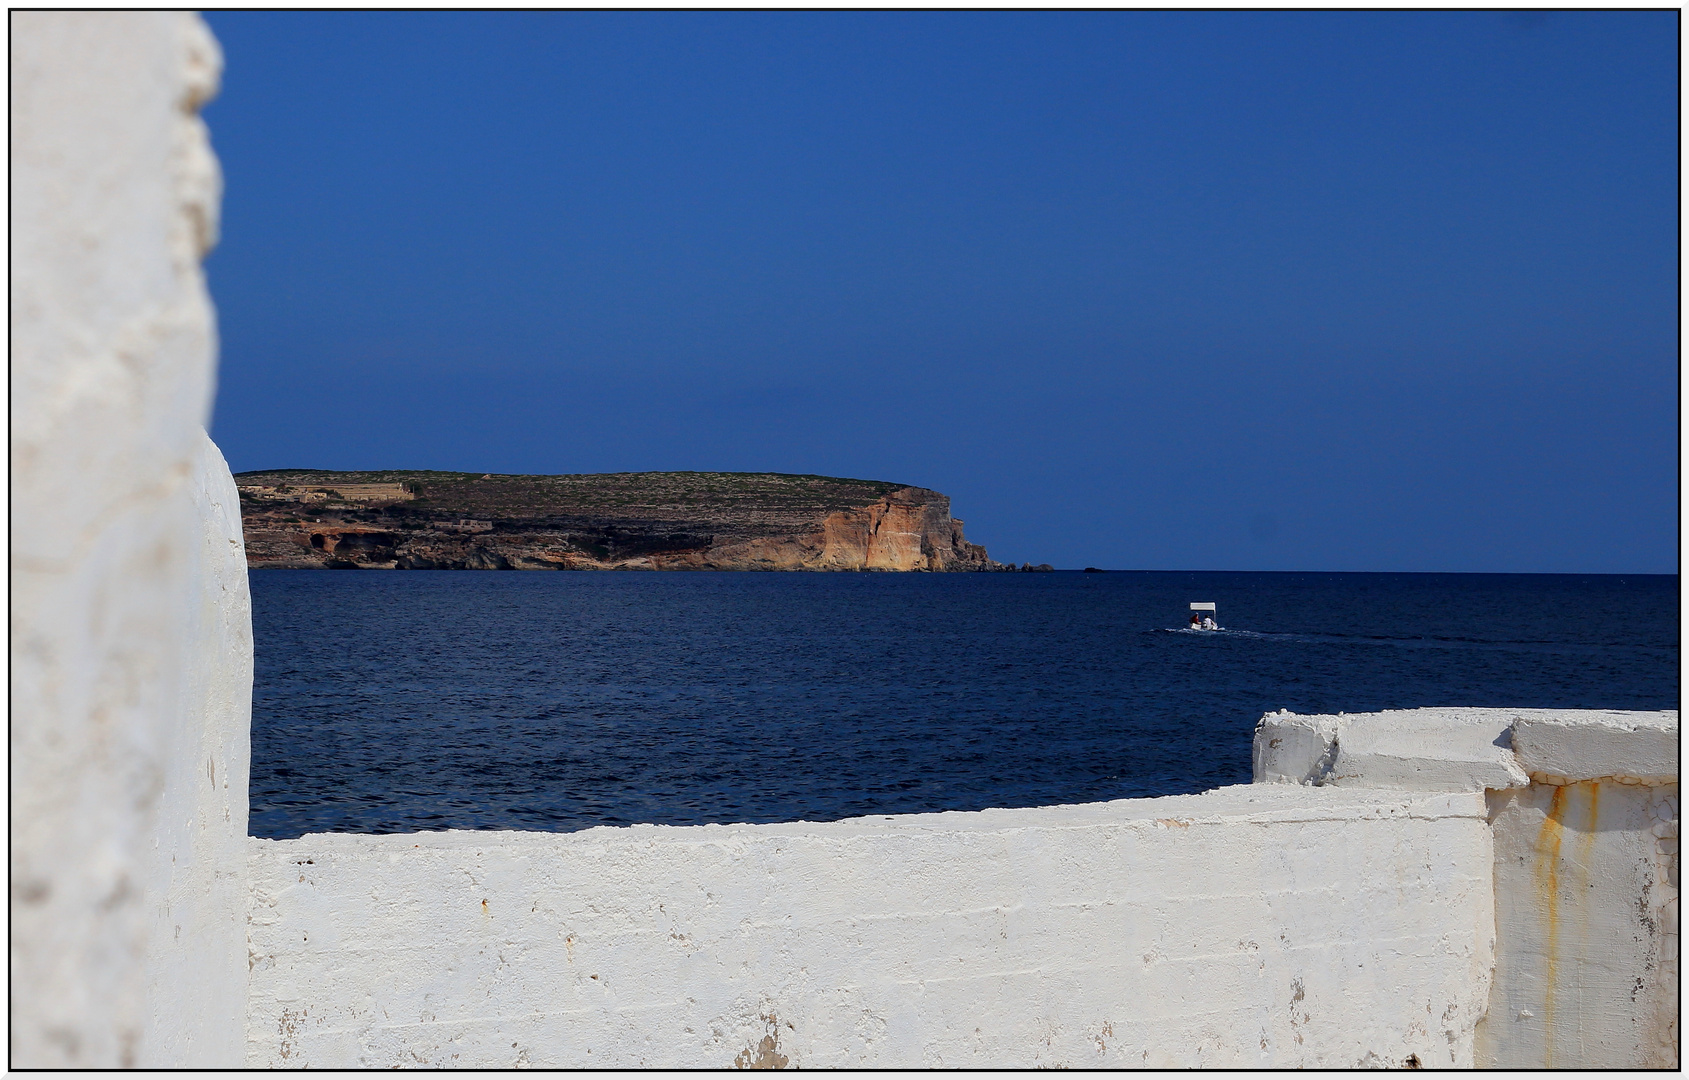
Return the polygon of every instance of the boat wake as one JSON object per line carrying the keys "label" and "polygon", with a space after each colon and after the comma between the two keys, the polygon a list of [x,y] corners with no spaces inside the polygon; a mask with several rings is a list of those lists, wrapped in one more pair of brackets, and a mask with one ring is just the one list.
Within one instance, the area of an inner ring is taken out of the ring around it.
{"label": "boat wake", "polygon": [[1603,655],[1619,648],[1661,654],[1675,653],[1675,649],[1668,647],[1654,650],[1625,643],[1557,642],[1500,639],[1490,640],[1442,635],[1411,637],[1371,634],[1350,634],[1265,632],[1224,628],[1209,630],[1174,627],[1145,631],[1149,633],[1164,633],[1195,637],[1238,638],[1326,647],[1372,646],[1410,650],[1491,651],[1565,655]]}
{"label": "boat wake", "polygon": [[1231,629],[1222,627],[1213,629],[1195,629],[1187,627],[1181,628],[1163,628],[1156,632],[1163,632],[1198,637],[1220,636],[1233,637],[1265,638],[1276,637],[1291,637],[1295,635],[1271,634],[1239,629]]}

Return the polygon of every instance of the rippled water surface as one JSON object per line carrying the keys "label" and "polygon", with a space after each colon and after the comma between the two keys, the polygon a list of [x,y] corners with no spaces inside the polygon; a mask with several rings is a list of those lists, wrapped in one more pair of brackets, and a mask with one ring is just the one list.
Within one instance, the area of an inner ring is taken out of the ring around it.
{"label": "rippled water surface", "polygon": [[[1679,587],[1674,577],[1223,573],[881,574],[383,572],[265,571],[251,574],[257,666],[254,696],[250,831],[257,836],[459,828],[570,830],[603,824],[823,820],[866,814],[1039,805],[1188,792],[1249,780],[1252,725],[1266,710],[1355,711],[1421,706],[1677,708]],[[1189,601],[1217,601],[1224,634],[1182,632]]]}

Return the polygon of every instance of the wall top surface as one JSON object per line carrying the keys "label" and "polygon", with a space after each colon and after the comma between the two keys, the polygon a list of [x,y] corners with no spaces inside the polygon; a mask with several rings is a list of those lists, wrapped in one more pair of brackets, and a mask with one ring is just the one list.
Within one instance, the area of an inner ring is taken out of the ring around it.
{"label": "wall top surface", "polygon": [[1484,818],[1484,802],[1451,794],[1344,788],[1301,789],[1263,785],[1237,785],[1199,794],[1036,808],[996,808],[979,811],[876,816],[813,823],[604,826],[570,833],[485,830],[458,830],[397,834],[311,834],[292,840],[249,839],[250,850],[256,855],[302,845],[325,851],[378,847],[476,848],[490,845],[600,842],[624,839],[710,843],[736,838],[798,838],[843,840],[889,834],[956,834],[1129,825],[1151,828],[1181,828],[1196,824],[1247,824],[1306,821],[1363,820],[1392,817]]}
{"label": "wall top surface", "polygon": [[1582,781],[1610,776],[1641,783],[1674,782],[1677,773],[1678,713],[1588,710],[1461,708],[1447,707],[1351,714],[1268,714],[1258,723],[1254,750],[1255,780],[1259,783],[1285,783],[1456,791],[1501,790],[1528,786],[1535,774]]}

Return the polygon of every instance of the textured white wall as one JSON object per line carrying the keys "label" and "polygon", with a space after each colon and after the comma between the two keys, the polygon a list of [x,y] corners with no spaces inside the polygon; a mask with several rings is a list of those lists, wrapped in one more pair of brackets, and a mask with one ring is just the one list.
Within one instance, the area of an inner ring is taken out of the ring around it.
{"label": "textured white wall", "polygon": [[149,919],[146,980],[147,1024],[140,1046],[139,1063],[150,1066],[203,1067],[239,1065],[245,1056],[244,1009],[248,977],[246,923],[249,880],[246,872],[251,694],[253,663],[250,603],[238,494],[223,455],[202,432],[187,495],[201,532],[188,549],[188,580],[181,596],[189,657],[181,718],[166,730],[164,786],[154,827],[155,847],[145,894]]}
{"label": "textured white wall", "polygon": [[[212,384],[215,327],[198,261],[214,240],[219,177],[197,109],[215,90],[220,62],[217,47],[198,17],[179,13],[12,12],[11,18],[11,676],[11,1061],[16,1066],[103,1066],[172,1061],[149,1054],[149,992],[169,982],[147,958],[159,887],[169,881],[168,856],[189,850],[159,831],[161,812],[189,817],[210,806],[191,794],[183,774],[204,768],[202,757],[178,757],[195,690],[186,673],[223,655],[222,647],[198,638],[192,601],[206,579],[196,481]],[[230,781],[244,789],[245,763],[237,738],[221,739]],[[243,831],[232,816],[220,826],[225,851]],[[218,1003],[220,1024],[238,1013],[226,995]]]}
{"label": "textured white wall", "polygon": [[1679,1061],[1677,1022],[1679,953],[1678,806],[1678,718],[1676,713],[1532,712],[1514,722],[1511,741],[1519,766],[1533,777],[1531,787],[1489,793],[1497,850],[1496,893],[1501,942],[1490,1010],[1480,1029],[1480,1060],[1497,1068],[1602,1067],[1676,1068]]}
{"label": "textured white wall", "polygon": [[1678,1062],[1678,714],[1673,712],[1437,708],[1334,716],[1266,715],[1258,725],[1254,749],[1256,780],[1264,782],[1486,792],[1494,829],[1498,961],[1490,1007],[1478,1030],[1477,1061],[1487,1067],[1675,1067]]}
{"label": "textured white wall", "polygon": [[1493,961],[1490,839],[1482,796],[1261,786],[1188,796],[1065,807],[871,818],[823,824],[602,828],[571,834],[463,832],[254,840],[249,1064],[298,1067],[539,1066],[1181,1066],[1469,1065]]}
{"label": "textured white wall", "polygon": [[1253,746],[1253,777],[1256,783],[1289,783],[1426,790],[1479,791],[1528,785],[1529,777],[1518,765],[1510,748],[1511,725],[1525,712],[1482,708],[1424,708],[1363,714],[1305,715],[1282,712],[1265,715],[1258,724]]}
{"label": "textured white wall", "polygon": [[1534,786],[1491,794],[1497,856],[1496,885],[1499,946],[1495,985],[1488,1014],[1480,1028],[1480,1062],[1497,1068],[1602,1067],[1676,1067],[1677,958],[1675,857],[1660,859],[1653,828],[1669,824],[1675,841],[1677,787],[1622,784],[1610,780]]}

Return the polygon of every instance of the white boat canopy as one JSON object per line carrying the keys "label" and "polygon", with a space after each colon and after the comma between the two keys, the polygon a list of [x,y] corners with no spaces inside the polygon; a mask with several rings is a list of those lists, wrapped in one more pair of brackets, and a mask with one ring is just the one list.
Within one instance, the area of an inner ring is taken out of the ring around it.
{"label": "white boat canopy", "polygon": [[1190,605],[1190,610],[1195,611],[1217,611],[1216,604],[1212,602],[1192,602]]}

